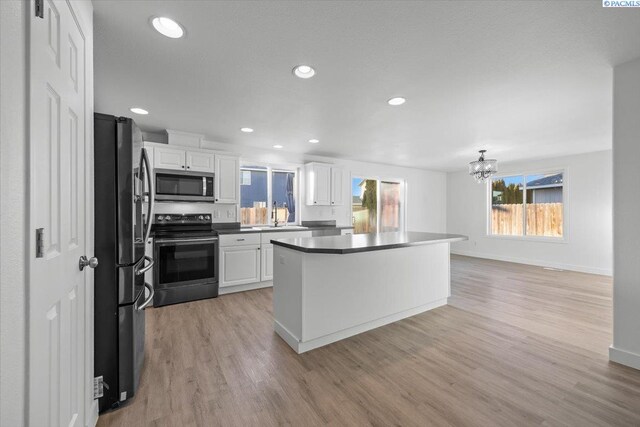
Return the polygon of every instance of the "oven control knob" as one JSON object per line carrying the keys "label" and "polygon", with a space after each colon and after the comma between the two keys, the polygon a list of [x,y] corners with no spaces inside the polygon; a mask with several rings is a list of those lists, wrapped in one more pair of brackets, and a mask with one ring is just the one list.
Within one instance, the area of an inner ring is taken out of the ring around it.
{"label": "oven control knob", "polygon": [[171,219],[172,218],[168,215],[166,215],[165,218],[166,221],[170,221]]}
{"label": "oven control knob", "polygon": [[205,220],[210,220],[210,216],[208,215],[206,215],[205,218]]}
{"label": "oven control knob", "polygon": [[199,221],[200,220],[203,220],[205,218],[203,217],[205,216],[202,215],[198,216]]}
{"label": "oven control knob", "polygon": [[160,221],[163,221],[164,219],[165,218],[161,215],[160,215],[156,218]]}

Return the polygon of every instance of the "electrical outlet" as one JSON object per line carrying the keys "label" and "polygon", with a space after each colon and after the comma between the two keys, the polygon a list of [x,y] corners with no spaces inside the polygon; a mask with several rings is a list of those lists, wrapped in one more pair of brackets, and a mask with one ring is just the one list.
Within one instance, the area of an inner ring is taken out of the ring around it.
{"label": "electrical outlet", "polygon": [[233,218],[234,216],[234,212],[231,210],[227,210],[227,218]]}
{"label": "electrical outlet", "polygon": [[213,214],[213,218],[219,218],[219,212],[218,210],[214,210]]}
{"label": "electrical outlet", "polygon": [[334,217],[336,214],[336,208],[332,208],[331,211],[331,213]]}
{"label": "electrical outlet", "polygon": [[285,257],[281,255],[280,257],[279,255],[279,263],[283,265],[285,264]]}

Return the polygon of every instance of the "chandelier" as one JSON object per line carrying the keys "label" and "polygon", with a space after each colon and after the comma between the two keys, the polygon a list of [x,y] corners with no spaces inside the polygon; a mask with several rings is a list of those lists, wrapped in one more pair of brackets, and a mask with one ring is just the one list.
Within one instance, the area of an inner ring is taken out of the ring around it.
{"label": "chandelier", "polygon": [[479,150],[480,156],[478,160],[469,163],[469,174],[475,178],[478,183],[483,183],[489,178],[497,172],[497,160],[493,159],[485,159],[484,154],[487,150]]}

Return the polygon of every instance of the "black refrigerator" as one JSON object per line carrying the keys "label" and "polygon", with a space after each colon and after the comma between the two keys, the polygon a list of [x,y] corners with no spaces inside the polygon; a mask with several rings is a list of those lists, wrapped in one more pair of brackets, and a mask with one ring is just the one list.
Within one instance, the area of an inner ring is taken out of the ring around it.
{"label": "black refrigerator", "polygon": [[94,368],[95,386],[98,390],[100,412],[116,407],[136,394],[144,361],[145,308],[153,299],[153,286],[144,282],[144,273],[153,266],[153,259],[145,255],[145,242],[149,237],[153,207],[153,181],[150,175],[151,168],[147,154],[143,146],[142,135],[132,119],[96,113],[94,117],[95,189],[95,252],[101,264],[95,270]]}

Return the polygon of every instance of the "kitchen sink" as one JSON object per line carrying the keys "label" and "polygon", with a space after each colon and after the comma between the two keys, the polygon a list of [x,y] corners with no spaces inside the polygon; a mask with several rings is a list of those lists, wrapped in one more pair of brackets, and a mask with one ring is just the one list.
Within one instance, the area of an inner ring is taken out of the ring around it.
{"label": "kitchen sink", "polygon": [[259,230],[267,230],[271,231],[276,230],[306,230],[307,228],[308,227],[289,225],[285,226],[269,226],[253,227],[254,229]]}

